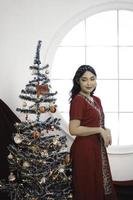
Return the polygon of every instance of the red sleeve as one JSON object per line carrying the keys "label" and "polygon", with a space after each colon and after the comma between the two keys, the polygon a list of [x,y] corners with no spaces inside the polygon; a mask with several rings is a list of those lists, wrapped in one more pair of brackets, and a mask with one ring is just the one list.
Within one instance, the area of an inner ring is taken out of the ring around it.
{"label": "red sleeve", "polygon": [[85,102],[82,96],[77,96],[79,95],[75,96],[71,103],[70,108],[70,120],[75,120],[73,119],[77,120],[75,119],[79,120],[82,120],[83,119],[83,115],[85,110],[84,107],[85,109]]}

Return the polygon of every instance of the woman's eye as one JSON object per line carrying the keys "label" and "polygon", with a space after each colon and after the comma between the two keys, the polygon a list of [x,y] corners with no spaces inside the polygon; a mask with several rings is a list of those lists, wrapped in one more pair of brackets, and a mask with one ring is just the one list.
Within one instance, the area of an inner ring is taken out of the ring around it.
{"label": "woman's eye", "polygon": [[94,77],[90,79],[93,81],[96,79]]}

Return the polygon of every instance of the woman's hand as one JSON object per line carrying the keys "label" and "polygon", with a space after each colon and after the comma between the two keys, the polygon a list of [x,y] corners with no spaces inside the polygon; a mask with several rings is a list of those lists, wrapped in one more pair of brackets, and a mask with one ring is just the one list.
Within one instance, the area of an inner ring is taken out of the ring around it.
{"label": "woman's hand", "polygon": [[107,129],[101,129],[101,135],[104,141],[105,147],[107,147],[112,144],[112,141],[110,129],[106,128]]}

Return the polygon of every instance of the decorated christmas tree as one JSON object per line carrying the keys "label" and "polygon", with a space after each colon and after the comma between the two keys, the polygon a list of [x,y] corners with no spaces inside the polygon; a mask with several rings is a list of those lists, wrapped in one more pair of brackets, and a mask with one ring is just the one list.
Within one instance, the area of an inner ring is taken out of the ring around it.
{"label": "decorated christmas tree", "polygon": [[16,109],[25,117],[20,123],[16,123],[15,126],[17,130],[17,133],[13,133],[13,142],[9,146],[9,153],[8,157],[10,170],[10,174],[8,180],[1,180],[0,185],[0,189],[3,190],[8,191],[11,200],[68,200],[72,199],[71,186],[71,166],[69,153],[69,149],[67,145],[67,139],[62,130],[60,126],[61,119],[57,118],[55,114],[57,110],[56,99],[55,97],[57,92],[51,92],[52,88],[48,77],[49,73],[49,65],[41,66],[40,55],[41,41],[38,41],[34,63],[30,68],[32,72],[33,78],[25,87],[21,92],[20,96],[19,96],[22,102],[22,107]]}

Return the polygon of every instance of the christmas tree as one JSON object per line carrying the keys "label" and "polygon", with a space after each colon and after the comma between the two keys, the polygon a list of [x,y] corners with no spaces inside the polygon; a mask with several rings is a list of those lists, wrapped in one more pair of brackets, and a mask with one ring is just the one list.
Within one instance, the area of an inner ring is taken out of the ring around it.
{"label": "christmas tree", "polygon": [[40,55],[41,41],[38,41],[34,63],[29,69],[32,70],[33,80],[29,81],[29,82],[21,92],[20,96],[19,96],[22,101],[22,107],[16,110],[21,113],[25,116],[21,123],[16,123],[15,126],[17,130],[17,133],[13,133],[13,143],[9,145],[9,153],[8,157],[10,170],[10,174],[8,180],[1,180],[0,185],[0,189],[8,191],[11,200],[68,200],[72,199],[71,186],[71,165],[69,153],[66,136],[62,132],[60,125],[61,119],[57,118],[55,114],[57,110],[56,100],[55,96],[57,92],[53,93],[48,76],[49,74],[49,65],[41,66]]}

